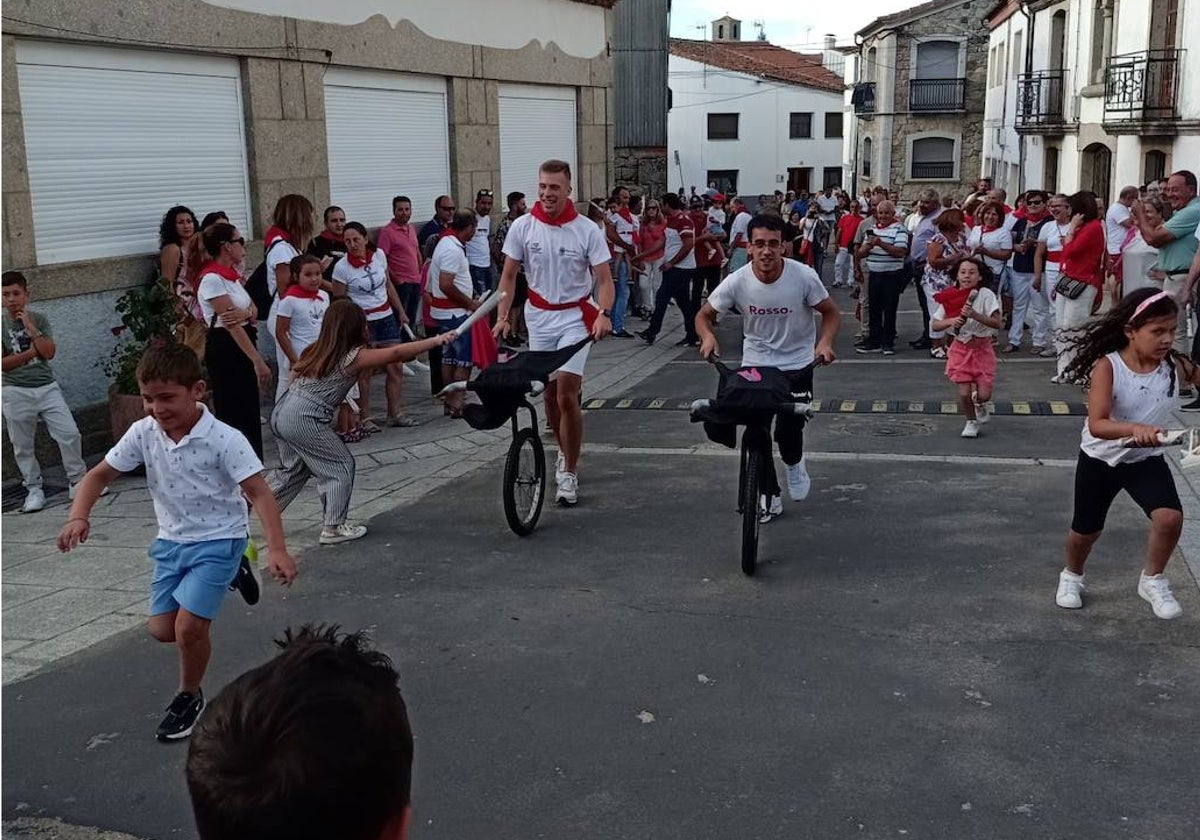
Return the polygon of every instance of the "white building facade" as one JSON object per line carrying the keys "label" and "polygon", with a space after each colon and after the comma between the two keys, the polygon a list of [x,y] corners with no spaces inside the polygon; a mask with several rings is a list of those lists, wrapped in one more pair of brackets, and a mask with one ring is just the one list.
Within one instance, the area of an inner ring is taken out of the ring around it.
{"label": "white building facade", "polygon": [[720,189],[746,195],[770,194],[777,190],[818,190],[827,185],[840,186],[843,182],[842,153],[844,117],[842,92],[785,82],[702,63],[672,53],[669,64],[671,103],[668,121],[668,183],[673,187],[696,187],[699,192],[714,181]]}
{"label": "white building facade", "polygon": [[1104,201],[1112,201],[1124,185],[1141,185],[1179,169],[1200,170],[1200,52],[1191,45],[1200,30],[1200,4],[1181,0],[1036,0],[1025,5],[1030,17],[1013,1],[990,15],[989,81],[1004,77],[1004,84],[988,85],[988,116],[999,121],[988,137],[1005,139],[986,148],[985,174],[991,174],[1012,193],[1033,187],[1068,193],[1084,189],[1094,192]]}

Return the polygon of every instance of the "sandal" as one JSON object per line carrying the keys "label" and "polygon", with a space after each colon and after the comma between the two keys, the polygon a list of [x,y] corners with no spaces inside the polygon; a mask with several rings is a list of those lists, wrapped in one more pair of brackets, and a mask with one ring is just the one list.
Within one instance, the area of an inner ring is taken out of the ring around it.
{"label": "sandal", "polygon": [[375,423],[372,419],[368,418],[360,422],[357,428],[360,428],[368,434],[373,434],[381,432],[382,428]]}
{"label": "sandal", "polygon": [[930,348],[930,357],[934,359],[943,360],[947,359],[947,353],[945,348],[941,346]]}
{"label": "sandal", "polygon": [[369,435],[361,426],[356,426],[347,432],[339,433],[339,437],[347,444],[360,442]]}
{"label": "sandal", "polygon": [[409,428],[418,426],[420,422],[410,417],[403,414],[398,416],[389,416],[387,420],[387,425],[391,427],[398,427]]}

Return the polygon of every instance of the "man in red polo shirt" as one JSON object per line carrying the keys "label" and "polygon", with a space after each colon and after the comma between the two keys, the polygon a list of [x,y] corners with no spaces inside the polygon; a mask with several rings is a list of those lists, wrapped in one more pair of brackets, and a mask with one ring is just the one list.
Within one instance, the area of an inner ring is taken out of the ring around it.
{"label": "man in red polo shirt", "polygon": [[[506,337],[511,329],[509,318],[517,275],[523,265],[528,283],[528,297],[524,313],[531,351],[556,350],[576,343],[589,336],[598,341],[612,332],[611,315],[615,292],[609,264],[611,254],[603,232],[595,223],[579,215],[571,198],[572,187],[569,163],[550,159],[540,166],[538,178],[538,200],[530,212],[512,221],[503,249],[505,260],[499,288],[505,295],[498,307],[496,334]],[[544,403],[548,422],[555,435],[560,452],[556,464],[556,502],[570,506],[578,502],[577,466],[582,440],[581,382],[589,348],[585,346],[560,368],[546,389]],[[599,305],[592,301],[593,289]]]}

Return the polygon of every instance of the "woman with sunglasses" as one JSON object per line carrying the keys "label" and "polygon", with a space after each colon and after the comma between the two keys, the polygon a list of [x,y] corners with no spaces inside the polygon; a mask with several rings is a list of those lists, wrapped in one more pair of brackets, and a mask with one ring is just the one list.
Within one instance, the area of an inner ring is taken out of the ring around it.
{"label": "woman with sunglasses", "polygon": [[641,252],[632,257],[634,262],[642,264],[642,271],[638,276],[638,297],[635,303],[634,313],[644,320],[648,320],[652,314],[655,297],[662,280],[661,266],[664,260],[666,220],[658,200],[651,199],[646,202],[641,222]]}
{"label": "woman with sunglasses", "polygon": [[271,372],[256,348],[257,331],[252,324],[257,313],[236,266],[245,260],[245,240],[233,225],[217,222],[202,233],[209,260],[201,269],[197,295],[208,330],[204,359],[212,389],[214,416],[243,433],[260,459],[264,456],[259,405],[259,388],[270,384]]}

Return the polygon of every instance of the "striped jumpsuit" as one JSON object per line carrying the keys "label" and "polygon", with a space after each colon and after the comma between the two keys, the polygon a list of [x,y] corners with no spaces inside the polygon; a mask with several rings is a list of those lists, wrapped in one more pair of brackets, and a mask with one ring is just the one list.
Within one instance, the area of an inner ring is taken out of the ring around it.
{"label": "striped jumpsuit", "polygon": [[347,446],[331,427],[334,415],[357,380],[357,373],[349,369],[359,350],[355,348],[348,353],[333,372],[321,379],[295,378],[275,407],[271,416],[271,428],[277,440],[282,466],[268,474],[267,482],[282,511],[292,502],[310,478],[315,476],[324,512],[324,525],[330,529],[344,524],[348,515],[355,474],[355,459]]}

